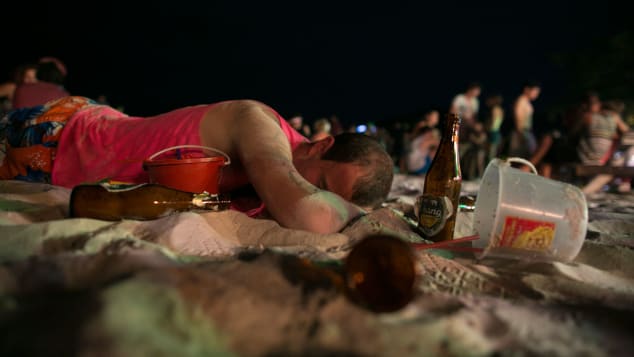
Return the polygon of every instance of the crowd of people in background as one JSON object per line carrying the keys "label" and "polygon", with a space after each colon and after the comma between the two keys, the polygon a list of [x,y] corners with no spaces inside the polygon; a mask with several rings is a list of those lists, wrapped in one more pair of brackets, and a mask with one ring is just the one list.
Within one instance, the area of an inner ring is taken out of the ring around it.
{"label": "crowd of people in background", "polygon": [[[486,98],[482,110],[480,104],[481,84],[470,83],[463,93],[457,94],[449,104],[445,112],[459,114],[462,119],[460,134],[459,150],[463,179],[476,180],[482,176],[488,162],[495,157],[519,157],[530,161],[542,176],[569,181],[571,165],[579,164],[597,166],[634,166],[634,139],[623,117],[625,108],[623,101],[614,99],[602,101],[596,92],[584,93],[582,98],[569,110],[557,114],[555,121],[535,117],[534,103],[539,97],[542,88],[539,82],[530,81],[523,84],[512,102],[505,104],[504,99],[500,94],[491,94]],[[411,175],[424,175],[429,168],[441,138],[442,108],[427,110],[418,120],[392,123],[370,123],[352,124],[346,130],[352,132],[363,132],[380,140],[393,157],[396,172]],[[320,118],[314,121],[313,132],[300,116],[289,119],[291,124],[299,131],[313,140],[321,139],[326,135],[335,135],[343,130],[339,122],[335,122],[338,130],[334,131],[328,118]],[[591,193],[607,187],[612,182],[619,191],[631,191],[630,177],[617,178],[605,173],[582,183],[584,192]],[[519,167],[525,171],[530,168]]]}
{"label": "crowd of people in background", "polygon": [[[628,126],[622,117],[625,109],[622,100],[601,100],[598,93],[589,92],[571,109],[557,115],[557,120],[553,122],[535,116],[534,102],[540,96],[541,84],[531,81],[523,84],[515,98],[508,102],[499,94],[490,94],[484,101],[484,107],[480,107],[481,84],[473,82],[466,86],[464,92],[455,95],[446,108],[430,109],[414,120],[390,122],[353,122],[346,128],[336,115],[317,118],[309,124],[301,114],[290,115],[287,123],[312,142],[345,132],[360,132],[377,138],[392,156],[396,172],[412,175],[424,175],[429,168],[441,139],[443,112],[459,114],[462,119],[459,148],[463,178],[469,180],[475,180],[481,177],[489,160],[498,157],[519,157],[527,159],[537,167],[542,176],[558,178],[561,167],[574,163],[589,165],[621,165],[634,166],[634,148]],[[27,63],[16,68],[11,81],[0,84],[0,117],[12,110],[43,104],[52,100],[70,95],[63,85],[68,71],[63,62],[53,57],[43,57],[33,63]],[[584,191],[593,192],[604,188],[615,179],[612,175],[600,175],[586,183]],[[631,189],[630,178],[617,179],[619,190],[624,191]],[[99,103],[108,104],[107,98],[102,95],[95,99]]]}

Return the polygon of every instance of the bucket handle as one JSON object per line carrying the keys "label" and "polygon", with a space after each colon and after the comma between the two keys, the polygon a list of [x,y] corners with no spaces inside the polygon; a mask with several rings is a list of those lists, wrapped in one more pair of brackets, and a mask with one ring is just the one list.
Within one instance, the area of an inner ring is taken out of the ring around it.
{"label": "bucket handle", "polygon": [[534,165],[529,161],[525,159],[518,157],[511,157],[504,160],[508,163],[519,163],[523,164],[527,166],[531,169],[534,174],[538,174],[538,172]]}
{"label": "bucket handle", "polygon": [[226,160],[224,164],[225,167],[231,163],[230,157],[224,152],[220,150],[211,147],[198,145],[179,145],[177,146],[173,146],[159,151],[151,155],[147,160],[150,161],[156,157],[164,153],[175,149],[186,148],[192,148],[205,149],[213,151],[222,155]]}

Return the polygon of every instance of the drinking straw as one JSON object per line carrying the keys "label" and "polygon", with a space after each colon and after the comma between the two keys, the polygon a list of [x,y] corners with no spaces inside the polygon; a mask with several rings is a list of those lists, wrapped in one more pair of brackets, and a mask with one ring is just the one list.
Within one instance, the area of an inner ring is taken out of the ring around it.
{"label": "drinking straw", "polygon": [[[479,235],[473,235],[459,238],[448,241],[439,242],[430,244],[424,243],[412,243],[412,247],[417,250],[428,249],[444,249],[456,251],[461,251],[480,252],[484,250],[480,248],[453,246],[453,244],[463,242],[475,240],[479,238]],[[416,230],[418,230],[418,223],[405,215],[402,211],[389,207],[397,216],[401,218],[412,227]]]}
{"label": "drinking straw", "polygon": [[433,243],[428,244],[426,243],[412,243],[413,248],[418,250],[421,249],[445,249],[452,250],[471,251],[478,252],[483,250],[480,248],[473,248],[469,247],[451,246],[458,243],[471,241],[475,240],[479,238],[478,234],[451,240]]}
{"label": "drinking straw", "polygon": [[[478,253],[483,251],[485,249],[480,248],[470,247],[455,246],[449,245],[448,246],[436,248],[434,249],[439,249],[448,250],[456,252],[469,252]],[[419,250],[423,250],[423,248],[419,248]]]}

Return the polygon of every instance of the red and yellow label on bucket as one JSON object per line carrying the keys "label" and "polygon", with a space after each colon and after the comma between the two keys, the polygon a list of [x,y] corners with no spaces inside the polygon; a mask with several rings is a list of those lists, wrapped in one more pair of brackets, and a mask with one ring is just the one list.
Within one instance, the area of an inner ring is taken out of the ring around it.
{"label": "red and yellow label on bucket", "polygon": [[506,216],[501,238],[496,246],[500,247],[504,247],[540,251],[547,251],[551,246],[555,236],[555,232],[556,224],[553,222],[534,220],[511,216]]}

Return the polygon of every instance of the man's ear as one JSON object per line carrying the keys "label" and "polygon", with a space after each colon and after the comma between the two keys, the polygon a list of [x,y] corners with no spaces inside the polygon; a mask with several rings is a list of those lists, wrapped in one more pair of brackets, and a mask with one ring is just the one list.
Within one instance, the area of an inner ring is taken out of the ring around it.
{"label": "man's ear", "polygon": [[331,148],[335,140],[333,136],[328,136],[322,139],[311,143],[311,147],[309,149],[309,155],[320,158]]}

